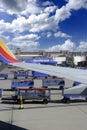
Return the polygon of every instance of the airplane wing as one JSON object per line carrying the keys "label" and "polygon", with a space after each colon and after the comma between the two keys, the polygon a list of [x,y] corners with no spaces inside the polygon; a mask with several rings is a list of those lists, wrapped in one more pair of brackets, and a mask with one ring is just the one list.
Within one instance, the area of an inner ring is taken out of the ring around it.
{"label": "airplane wing", "polygon": [[20,62],[16,62],[14,63],[10,63],[10,65],[14,65],[14,66],[23,68],[30,69],[30,70],[39,72],[49,74],[47,75],[56,76],[61,78],[65,78],[70,80],[77,81],[82,83],[87,84],[87,70],[75,69],[76,68],[61,67],[49,65],[45,65],[32,63]]}
{"label": "airplane wing", "polygon": [[48,74],[48,75],[55,76],[62,78],[71,79],[69,80],[77,81],[82,83],[87,84],[87,70],[76,69],[72,68],[65,67],[61,67],[49,65],[45,65],[32,63],[20,62],[22,61],[17,60],[13,54],[9,49],[3,42],[4,41],[0,40],[0,61],[3,63],[12,65],[18,67],[29,69],[33,71],[35,71]]}

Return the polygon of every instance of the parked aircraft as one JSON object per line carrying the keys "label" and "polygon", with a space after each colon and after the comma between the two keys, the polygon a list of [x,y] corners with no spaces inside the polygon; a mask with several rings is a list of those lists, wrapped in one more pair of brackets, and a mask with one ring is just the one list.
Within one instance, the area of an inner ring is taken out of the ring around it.
{"label": "parked aircraft", "polygon": [[73,96],[75,95],[80,96],[84,96],[87,100],[87,70],[75,69],[76,68],[61,67],[49,65],[45,65],[32,63],[27,63],[23,61],[17,60],[13,54],[9,49],[3,42],[4,41],[0,40],[0,61],[6,65],[10,65],[26,69],[30,69],[30,70],[39,72],[49,74],[47,75],[55,76],[66,79],[73,81],[77,81],[82,83],[79,87],[79,84],[76,88],[76,86],[72,88],[68,88],[68,89],[65,88],[63,92],[64,100],[65,100],[69,99],[71,95]]}

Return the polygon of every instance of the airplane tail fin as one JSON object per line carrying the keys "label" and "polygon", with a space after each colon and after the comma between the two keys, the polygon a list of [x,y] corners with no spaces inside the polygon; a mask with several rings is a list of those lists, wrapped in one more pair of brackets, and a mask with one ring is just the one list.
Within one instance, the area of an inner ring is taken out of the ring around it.
{"label": "airplane tail fin", "polygon": [[19,62],[20,61],[16,59],[14,55],[9,49],[3,42],[4,41],[0,40],[0,61],[4,63],[8,63],[7,64],[15,62]]}

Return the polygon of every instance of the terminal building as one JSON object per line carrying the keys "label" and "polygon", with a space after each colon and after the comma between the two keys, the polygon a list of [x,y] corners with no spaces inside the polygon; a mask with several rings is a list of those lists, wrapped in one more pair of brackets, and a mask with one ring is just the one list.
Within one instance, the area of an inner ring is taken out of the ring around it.
{"label": "terminal building", "polygon": [[32,57],[33,61],[40,60],[43,58],[46,58],[42,60],[44,61],[42,62],[47,61],[47,57],[48,59],[49,61],[49,58],[52,58],[54,62],[55,60],[57,66],[58,65],[62,65],[76,67],[87,67],[87,52],[81,53],[83,52],[75,52],[63,51],[53,52],[49,52],[42,50],[41,50],[37,52],[21,52],[20,48],[17,48],[16,52],[15,50],[15,56],[19,59],[23,60],[27,59],[27,62],[28,60],[29,62]]}

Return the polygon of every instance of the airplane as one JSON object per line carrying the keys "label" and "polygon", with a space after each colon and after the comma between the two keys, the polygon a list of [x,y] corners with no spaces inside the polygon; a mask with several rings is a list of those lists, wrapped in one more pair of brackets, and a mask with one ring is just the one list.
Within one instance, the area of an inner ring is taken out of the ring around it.
{"label": "airplane", "polygon": [[25,61],[21,61],[17,59],[16,58],[12,52],[10,50],[3,42],[4,41],[0,40],[0,60],[2,64],[1,64],[0,68],[1,68],[0,70],[5,68],[7,66],[5,65],[10,65],[25,69],[28,69],[32,71],[35,71],[47,74],[53,76],[59,77],[64,79],[66,82],[66,79],[70,81],[71,81],[75,82],[73,81],[81,82],[81,84],[73,87],[71,88],[67,88],[65,87],[63,91],[63,101],[69,101],[71,96],[73,97],[74,96],[80,96],[85,97],[86,100],[87,98],[87,70],[83,70],[74,68],[65,67],[61,67],[49,65],[38,64],[32,63],[26,63]]}

